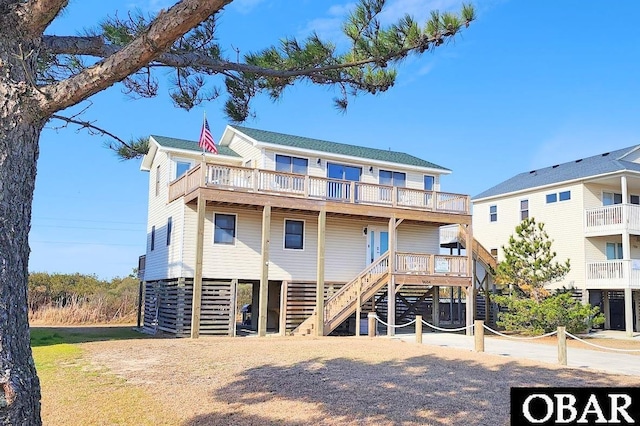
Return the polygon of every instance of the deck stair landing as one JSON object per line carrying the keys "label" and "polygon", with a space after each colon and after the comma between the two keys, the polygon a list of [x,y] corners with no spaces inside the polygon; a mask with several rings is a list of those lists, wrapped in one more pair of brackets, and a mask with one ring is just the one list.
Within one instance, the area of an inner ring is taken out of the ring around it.
{"label": "deck stair landing", "polygon": [[[323,335],[327,335],[336,328],[352,314],[356,311],[359,300],[361,304],[371,298],[384,286],[389,282],[390,275],[389,270],[389,255],[387,253],[381,256],[353,279],[345,285],[337,292],[325,301],[324,308],[324,326]],[[294,335],[310,335],[315,334],[315,322],[316,314],[309,317],[304,321],[293,332]]]}

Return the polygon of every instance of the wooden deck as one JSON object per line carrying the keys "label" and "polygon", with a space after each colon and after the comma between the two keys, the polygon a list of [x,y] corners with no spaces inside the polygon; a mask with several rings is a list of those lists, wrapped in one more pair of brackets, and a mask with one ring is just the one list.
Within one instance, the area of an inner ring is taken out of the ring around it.
{"label": "wooden deck", "polygon": [[[260,195],[264,196],[294,198],[298,204],[302,201],[339,203],[344,211],[346,206],[366,206],[439,213],[447,215],[470,215],[470,201],[468,195],[422,190],[316,177],[257,169],[209,164],[199,164],[169,185],[169,203],[184,196],[186,202],[195,197],[198,189],[212,189],[230,193],[229,202],[233,200],[242,203],[242,193],[253,196]],[[259,203],[261,198],[250,198]]]}

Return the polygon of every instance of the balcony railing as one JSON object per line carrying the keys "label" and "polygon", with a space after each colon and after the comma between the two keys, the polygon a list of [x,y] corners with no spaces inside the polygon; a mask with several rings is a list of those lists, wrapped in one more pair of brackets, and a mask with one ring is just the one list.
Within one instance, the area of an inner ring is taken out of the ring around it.
{"label": "balcony railing", "polygon": [[600,235],[614,233],[622,233],[625,229],[632,233],[640,233],[640,205],[630,204],[616,204],[597,208],[587,209],[585,212],[585,233],[595,235]]}
{"label": "balcony railing", "polygon": [[468,258],[464,256],[441,255],[418,253],[396,252],[396,258],[395,269],[397,273],[422,274],[429,275],[468,276]]}
{"label": "balcony railing", "polygon": [[612,289],[635,288],[640,288],[640,259],[632,259],[630,260],[612,260],[586,263],[586,289]]}
{"label": "balcony railing", "polygon": [[462,214],[469,214],[469,196],[459,194],[412,189],[319,177],[256,169],[209,164],[206,164],[203,172],[202,165],[198,165],[169,185],[169,202],[175,200],[201,186],[230,190],[238,190],[275,195],[300,197],[310,199],[336,201],[357,204],[369,204]]}

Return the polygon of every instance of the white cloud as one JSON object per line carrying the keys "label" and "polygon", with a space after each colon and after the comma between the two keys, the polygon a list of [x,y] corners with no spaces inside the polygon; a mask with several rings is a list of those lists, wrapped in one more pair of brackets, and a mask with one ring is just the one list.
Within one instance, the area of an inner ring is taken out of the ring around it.
{"label": "white cloud", "polygon": [[150,13],[154,14],[158,12],[162,9],[167,9],[176,3],[174,0],[145,0],[141,1],[138,1],[128,4],[129,9],[139,9],[145,13]]}

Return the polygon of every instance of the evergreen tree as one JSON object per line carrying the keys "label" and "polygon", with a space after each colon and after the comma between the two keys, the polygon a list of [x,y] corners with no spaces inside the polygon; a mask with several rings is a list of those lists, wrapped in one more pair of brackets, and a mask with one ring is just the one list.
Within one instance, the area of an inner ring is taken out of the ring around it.
{"label": "evergreen tree", "polygon": [[544,298],[550,294],[544,285],[560,280],[566,276],[570,269],[570,260],[568,259],[562,264],[553,261],[557,254],[551,250],[552,242],[544,228],[544,223],[536,223],[534,218],[526,218],[515,228],[516,235],[510,236],[508,245],[502,247],[504,252],[504,260],[499,263],[496,270],[496,283],[505,285],[509,284],[514,286],[536,302],[540,302]]}

